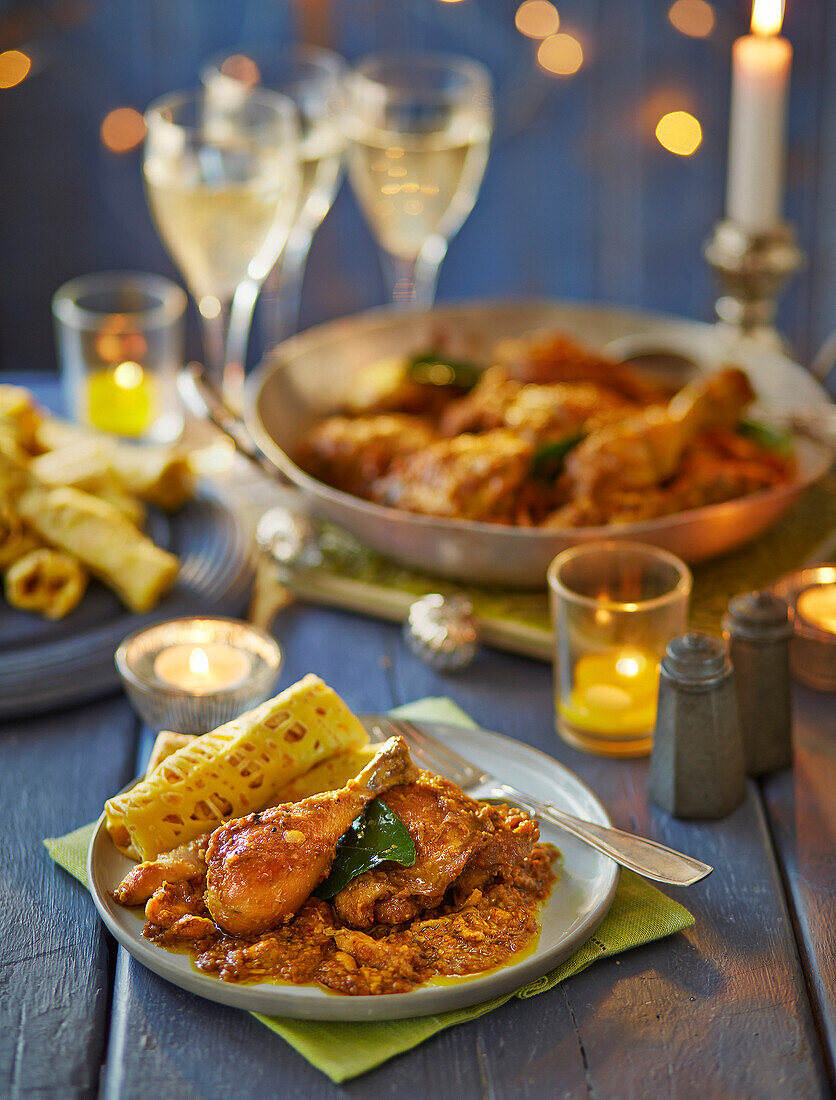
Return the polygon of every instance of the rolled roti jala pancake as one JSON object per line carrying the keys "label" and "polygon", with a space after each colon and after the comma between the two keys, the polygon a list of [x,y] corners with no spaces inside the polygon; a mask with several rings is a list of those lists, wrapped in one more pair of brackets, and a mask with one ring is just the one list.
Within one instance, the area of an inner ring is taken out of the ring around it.
{"label": "rolled roti jala pancake", "polygon": [[316,764],[308,771],[294,779],[280,790],[273,801],[275,805],[299,801],[314,795],[342,788],[370,762],[379,747],[377,744],[367,744],[336,753]]}
{"label": "rolled roti jala pancake", "polygon": [[0,384],[0,426],[11,434],[18,446],[28,451],[36,445],[35,440],[41,417],[41,413],[31,393],[25,388],[8,384]]}
{"label": "rolled roti jala pancake", "polygon": [[142,612],[152,609],[177,578],[180,563],[176,556],[158,547],[135,527],[116,507],[79,490],[70,488],[36,489],[23,492],[17,503],[18,512],[45,543],[72,555],[113,589],[131,610]]}
{"label": "rolled roti jala pancake", "polygon": [[33,550],[16,560],[7,570],[4,580],[5,595],[10,604],[22,610],[37,612],[52,620],[61,619],[77,606],[86,590],[88,575],[77,559],[66,553],[46,548]]}
{"label": "rolled roti jala pancake", "polygon": [[29,552],[38,548],[42,545],[41,541],[28,530],[21,517],[8,502],[0,498],[0,570],[5,569]]}
{"label": "rolled roti jala pancake", "polygon": [[152,773],[129,791],[105,803],[106,827],[117,848],[139,860],[152,859],[216,828],[222,821],[261,809],[272,801],[283,787],[317,763],[339,751],[364,744],[369,739],[363,727],[339,696],[315,675],[308,675],[279,695],[212,732],[196,738],[164,759]]}
{"label": "rolled roti jala pancake", "polygon": [[44,480],[66,484],[60,473],[60,467],[66,464],[72,468],[76,478],[94,479],[105,472],[114,473],[126,491],[168,511],[175,510],[194,494],[195,475],[188,454],[177,446],[157,445],[135,445],[123,443],[54,418],[44,417],[38,425],[36,437],[38,448],[51,454],[38,461]]}

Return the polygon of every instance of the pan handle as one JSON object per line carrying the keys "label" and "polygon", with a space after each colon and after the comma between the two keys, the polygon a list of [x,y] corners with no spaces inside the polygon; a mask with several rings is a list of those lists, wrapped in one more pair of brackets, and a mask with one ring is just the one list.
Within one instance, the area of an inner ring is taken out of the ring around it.
{"label": "pan handle", "polygon": [[279,477],[278,471],[260,452],[240,417],[231,410],[215,387],[208,381],[200,363],[193,362],[186,365],[178,374],[177,387],[180,397],[188,410],[199,419],[208,420],[233,442],[237,451],[243,455],[263,473],[267,474],[274,480]]}

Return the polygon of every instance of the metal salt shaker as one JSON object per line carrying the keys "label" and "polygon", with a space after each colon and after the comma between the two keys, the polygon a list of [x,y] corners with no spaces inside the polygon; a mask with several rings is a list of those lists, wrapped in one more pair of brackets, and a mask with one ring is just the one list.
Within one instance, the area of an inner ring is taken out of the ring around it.
{"label": "metal salt shaker", "polygon": [[649,794],[653,802],[676,817],[714,819],[726,817],[746,799],[746,783],[742,747],[731,663],[721,640],[699,633],[689,633],[671,640],[661,663],[657,718],[650,768]]}
{"label": "metal salt shaker", "polygon": [[404,636],[410,650],[427,664],[439,671],[457,671],[469,665],[475,656],[478,643],[478,632],[472,606],[469,600],[460,595],[443,596],[437,593],[427,595],[415,601],[410,607],[407,620],[404,626]]}
{"label": "metal salt shaker", "polygon": [[724,635],[733,667],[746,772],[755,776],[792,766],[792,728],[789,650],[794,628],[787,603],[770,591],[756,591],[732,598],[722,622]]}

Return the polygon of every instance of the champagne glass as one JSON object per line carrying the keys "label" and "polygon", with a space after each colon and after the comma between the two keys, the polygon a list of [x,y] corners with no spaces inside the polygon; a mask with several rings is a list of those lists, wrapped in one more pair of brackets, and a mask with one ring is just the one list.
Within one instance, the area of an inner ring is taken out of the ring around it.
{"label": "champagne glass", "polygon": [[208,372],[235,406],[240,400],[253,309],[261,286],[286,243],[294,219],[300,183],[296,113],[292,102],[274,92],[259,90],[222,112],[210,108],[204,89],[172,93],[153,103],[147,111],[144,171],[147,199],[160,236],[188,284],[201,316]]}
{"label": "champagne glass", "polygon": [[263,86],[282,93],[295,103],[300,134],[300,161],[302,178],[295,219],[287,244],[265,283],[261,310],[268,347],[297,329],[304,271],[313,236],[330,209],[341,183],[345,140],[340,123],[342,84],[348,66],[338,54],[313,46],[295,46],[279,51],[263,46],[253,46],[220,53],[209,58],[201,68],[201,78],[211,102],[221,110],[241,102],[254,87]]}
{"label": "champagne glass", "polygon": [[487,163],[492,124],[491,82],[487,70],[476,61],[451,55],[424,53],[390,53],[370,56],[360,62],[347,78],[345,120],[349,177],[362,210],[379,245],[391,298],[396,304],[425,307],[432,304],[439,269],[449,243],[471,211],[476,200]]}

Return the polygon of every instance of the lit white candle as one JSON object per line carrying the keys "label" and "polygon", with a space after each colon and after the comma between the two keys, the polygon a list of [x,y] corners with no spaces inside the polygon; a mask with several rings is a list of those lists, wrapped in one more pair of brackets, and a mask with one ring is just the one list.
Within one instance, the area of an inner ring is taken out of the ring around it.
{"label": "lit white candle", "polygon": [[798,615],[812,625],[822,630],[836,634],[836,584],[819,584],[805,590],[797,598],[796,607]]}
{"label": "lit white candle", "polygon": [[779,35],[783,19],[784,0],[753,0],[752,34],[737,39],[733,46],[732,85],[726,213],[728,218],[752,234],[768,231],[782,220],[786,142],[786,111],[792,55],[791,43]]}
{"label": "lit white candle", "polygon": [[154,674],[164,683],[191,693],[205,693],[226,690],[236,687],[242,683],[251,670],[252,664],[250,656],[230,644],[213,642],[199,645],[185,644],[175,644],[160,650],[154,661]]}

